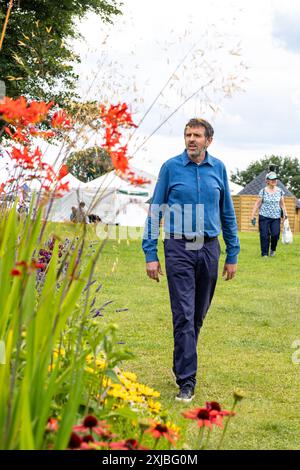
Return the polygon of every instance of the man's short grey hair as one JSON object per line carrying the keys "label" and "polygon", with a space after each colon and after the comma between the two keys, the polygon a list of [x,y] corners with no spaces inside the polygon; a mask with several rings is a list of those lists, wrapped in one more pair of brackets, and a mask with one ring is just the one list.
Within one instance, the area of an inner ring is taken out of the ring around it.
{"label": "man's short grey hair", "polygon": [[193,118],[189,120],[189,121],[186,125],[184,131],[184,135],[187,127],[197,127],[201,126],[205,128],[205,137],[210,138],[212,138],[214,134],[214,130],[210,123],[207,121],[201,118]]}

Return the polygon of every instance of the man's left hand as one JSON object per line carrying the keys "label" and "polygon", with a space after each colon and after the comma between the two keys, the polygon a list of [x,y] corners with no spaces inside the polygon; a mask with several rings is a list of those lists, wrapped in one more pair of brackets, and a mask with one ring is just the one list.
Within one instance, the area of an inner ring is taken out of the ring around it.
{"label": "man's left hand", "polygon": [[225,263],[222,275],[225,279],[226,281],[230,280],[234,278],[237,270],[237,264],[227,264]]}

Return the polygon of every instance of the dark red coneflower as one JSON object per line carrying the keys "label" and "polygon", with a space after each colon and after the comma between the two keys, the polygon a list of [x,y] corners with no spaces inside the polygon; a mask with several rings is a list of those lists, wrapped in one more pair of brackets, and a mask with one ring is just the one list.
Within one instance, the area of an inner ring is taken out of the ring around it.
{"label": "dark red coneflower", "polygon": [[91,428],[96,427],[98,423],[98,419],[94,416],[93,415],[89,415],[84,418],[83,425],[86,428]]}
{"label": "dark red coneflower", "polygon": [[210,417],[210,413],[208,409],[206,408],[194,408],[196,409],[189,410],[182,413],[182,414],[185,418],[192,419],[196,420],[199,427],[208,426],[211,430],[212,426],[212,425]]}
{"label": "dark red coneflower", "polygon": [[92,435],[85,435],[84,437],[83,435],[82,441],[86,443],[93,442],[94,442],[94,439]]}
{"label": "dark red coneflower", "polygon": [[134,439],[128,439],[126,440],[125,440],[117,442],[111,442],[109,445],[110,448],[114,450],[148,450],[147,448],[139,445],[138,441],[137,441]]}
{"label": "dark red coneflower", "polygon": [[96,417],[92,415],[89,415],[84,418],[82,425],[73,426],[73,431],[75,432],[88,433],[86,432],[92,433],[92,432],[106,439],[110,439],[114,437],[114,436],[111,432],[108,427],[108,424],[104,421],[99,421]]}
{"label": "dark red coneflower", "polygon": [[164,424],[153,421],[150,429],[145,432],[150,432],[155,439],[161,439],[159,438],[164,437],[171,442],[174,446],[176,438],[178,437],[176,432],[169,428]]}
{"label": "dark red coneflower", "polygon": [[216,411],[221,417],[228,416],[234,416],[235,414],[235,412],[222,409],[219,403],[217,402],[211,401],[213,402],[206,402],[206,407],[210,412],[212,411]]}
{"label": "dark red coneflower", "polygon": [[80,448],[82,441],[82,440],[79,435],[73,432],[72,431],[70,438],[68,446],[69,449],[73,449]]}

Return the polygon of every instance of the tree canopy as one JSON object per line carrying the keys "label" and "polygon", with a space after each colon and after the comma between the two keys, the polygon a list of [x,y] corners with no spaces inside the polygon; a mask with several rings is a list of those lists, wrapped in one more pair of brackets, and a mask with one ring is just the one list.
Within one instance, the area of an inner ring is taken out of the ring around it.
{"label": "tree canopy", "polygon": [[[93,12],[100,15],[101,19],[106,22],[112,22],[112,17],[121,13],[119,9],[118,0],[16,0],[10,15],[2,50],[0,54],[0,66],[1,74],[0,79],[4,80],[6,85],[6,94],[11,97],[24,96],[36,99],[54,100],[61,105],[66,98],[74,98],[76,95],[74,91],[78,76],[74,73],[73,64],[80,61],[79,56],[74,53],[69,41],[80,36],[75,22],[89,12]],[[5,0],[0,6],[0,21],[3,25],[9,1]]]}
{"label": "tree canopy", "polygon": [[87,182],[92,180],[110,171],[114,168],[110,157],[106,151],[102,148],[98,146],[94,146],[77,152],[72,152],[68,158],[65,163],[67,164],[69,172],[83,182]]}
{"label": "tree canopy", "polygon": [[296,158],[271,155],[272,156],[267,156],[257,161],[253,162],[244,170],[235,170],[231,176],[231,180],[236,183],[244,186],[249,183],[264,170],[269,170],[270,166],[273,166],[279,178],[286,187],[298,198],[300,198],[300,161]]}

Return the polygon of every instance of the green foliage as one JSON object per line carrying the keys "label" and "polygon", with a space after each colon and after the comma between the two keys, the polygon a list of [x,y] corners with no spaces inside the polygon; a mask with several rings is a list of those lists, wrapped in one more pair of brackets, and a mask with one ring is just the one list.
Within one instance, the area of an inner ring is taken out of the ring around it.
{"label": "green foliage", "polygon": [[282,183],[298,198],[300,198],[300,163],[297,158],[285,157],[272,155],[270,156],[266,156],[258,161],[250,163],[246,170],[237,170],[232,174],[231,179],[234,182],[243,186],[249,183],[264,170],[268,170],[270,165],[275,165],[277,174]]}
{"label": "green foliage", "polygon": [[[117,0],[53,0],[45,2],[44,0],[23,0],[15,3],[10,16],[2,50],[0,54],[0,61],[1,79],[5,81],[7,90],[6,94],[11,97],[17,97],[21,95],[36,99],[49,101],[53,100],[62,105],[65,100],[76,97],[74,90],[78,76],[73,72],[73,64],[80,60],[78,55],[74,53],[70,45],[70,40],[79,37],[75,23],[90,11],[100,15],[103,21],[111,22],[112,16],[120,13]],[[0,22],[3,23],[7,8],[8,1],[1,2],[0,11]]]}
{"label": "green foliage", "polygon": [[[113,315],[119,326],[122,340],[129,345],[135,356],[125,367],[135,371],[142,382],[160,391],[162,406],[167,409],[171,420],[180,426],[183,439],[176,448],[181,449],[185,443],[191,449],[196,449],[199,430],[196,424],[183,418],[180,414],[183,409],[195,408],[210,400],[216,400],[226,408],[231,404],[232,389],[239,386],[248,394],[232,421],[222,449],[300,449],[299,437],[300,423],[298,419],[300,376],[300,364],[293,364],[292,356],[298,348],[292,346],[293,341],[300,338],[299,321],[300,291],[297,280],[299,276],[299,250],[300,236],[296,235],[294,245],[278,245],[276,257],[262,261],[259,250],[259,238],[257,234],[240,233],[242,247],[236,279],[225,283],[221,275],[225,257],[224,243],[219,268],[219,278],[214,298],[199,337],[197,387],[194,401],[184,406],[174,400],[177,390],[170,371],[172,363],[173,344],[172,321],[166,275],[162,277],[160,283],[156,283],[147,278],[145,271],[145,260],[138,240],[107,243],[96,272],[99,278],[105,278],[105,291],[110,298],[114,298],[116,307],[126,307],[130,310]],[[211,439],[209,449],[217,448],[219,436],[216,430]],[[118,259],[118,269],[111,273],[113,252]],[[163,247],[159,242],[159,254],[164,274]]]}
{"label": "green foliage", "polygon": [[[133,357],[131,353],[118,342],[118,328],[110,322],[103,322],[103,314],[112,301],[99,302],[101,285],[93,277],[98,259],[105,242],[87,243],[87,230],[85,226],[78,228],[70,225],[72,241],[62,243],[69,227],[64,225],[64,236],[60,234],[55,224],[43,225],[41,209],[36,217],[17,214],[15,207],[8,210],[2,205],[0,223],[0,283],[2,291],[0,298],[0,338],[5,347],[5,360],[0,362],[0,449],[67,449],[73,425],[82,423],[84,417],[91,413],[107,422],[107,426],[118,432],[118,436],[107,437],[107,446],[113,437],[124,438],[140,436],[138,421],[140,417],[153,417],[153,404],[147,400],[156,395],[143,385],[134,383],[134,379],[130,379],[130,389],[140,387],[131,398],[119,367],[120,363]],[[50,260],[45,270],[37,272],[41,265],[35,266],[35,262],[47,248],[52,245]],[[57,423],[57,430],[49,429],[49,418]],[[124,383],[123,388],[119,393],[117,388],[122,379]],[[134,432],[131,425],[134,418],[136,422]],[[51,244],[48,238],[51,233]]]}
{"label": "green foliage", "polygon": [[80,181],[87,182],[92,180],[112,170],[113,168],[112,162],[110,157],[106,151],[102,148],[98,146],[94,146],[83,150],[82,151],[72,152],[66,161],[70,173],[77,177]]}

